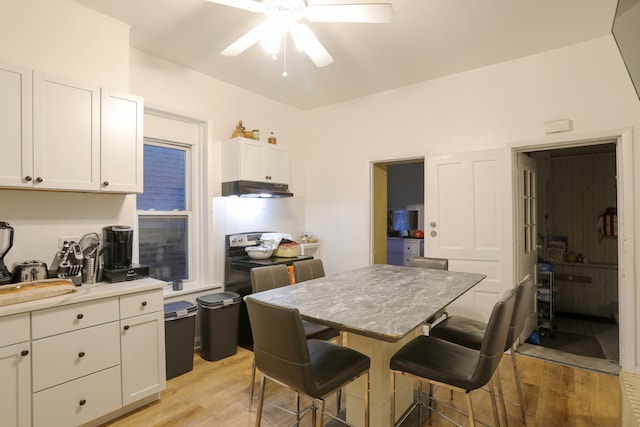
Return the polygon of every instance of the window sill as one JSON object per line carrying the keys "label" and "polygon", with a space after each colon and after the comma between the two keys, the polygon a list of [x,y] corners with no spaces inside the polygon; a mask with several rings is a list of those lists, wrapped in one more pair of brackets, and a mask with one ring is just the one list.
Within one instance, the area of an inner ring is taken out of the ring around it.
{"label": "window sill", "polygon": [[174,291],[170,282],[168,285],[163,288],[163,295],[165,299],[180,296],[212,290],[221,292],[223,289],[223,284],[221,283],[212,284],[194,283],[184,283],[182,290],[178,290]]}

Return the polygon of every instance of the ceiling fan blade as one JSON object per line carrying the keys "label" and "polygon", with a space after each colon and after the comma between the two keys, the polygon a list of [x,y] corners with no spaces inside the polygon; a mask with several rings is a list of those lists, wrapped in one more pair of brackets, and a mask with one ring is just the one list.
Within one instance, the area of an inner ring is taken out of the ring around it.
{"label": "ceiling fan blade", "polygon": [[262,23],[252,29],[222,51],[221,54],[225,56],[236,56],[240,54],[260,40],[265,35],[266,31],[266,24]]}
{"label": "ceiling fan blade", "polygon": [[246,10],[253,12],[260,13],[264,11],[264,7],[263,3],[259,1],[249,0],[206,0],[213,3],[214,3]]}
{"label": "ceiling fan blade", "polygon": [[294,23],[290,27],[290,33],[299,51],[304,51],[315,64],[318,67],[323,67],[331,64],[334,60],[317,38],[306,25]]}
{"label": "ceiling fan blade", "polygon": [[327,4],[309,5],[305,10],[305,17],[312,22],[340,22],[363,23],[389,23],[394,15],[394,10],[391,3],[372,3],[368,4]]}

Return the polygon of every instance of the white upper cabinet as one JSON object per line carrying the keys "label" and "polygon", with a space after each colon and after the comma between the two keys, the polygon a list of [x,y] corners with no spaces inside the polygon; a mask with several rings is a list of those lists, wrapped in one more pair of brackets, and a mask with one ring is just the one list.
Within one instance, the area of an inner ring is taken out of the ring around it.
{"label": "white upper cabinet", "polygon": [[275,145],[239,137],[223,142],[222,147],[222,182],[228,182],[240,180],[288,184],[288,154],[286,150]]}
{"label": "white upper cabinet", "polygon": [[0,186],[33,188],[32,119],[32,70],[25,68],[0,62],[0,123],[2,143],[3,165],[0,169]]}
{"label": "white upper cabinet", "polygon": [[41,189],[76,190],[99,191],[100,167],[100,92],[98,87],[82,85],[34,71],[33,106],[34,133],[33,138],[34,188]]}
{"label": "white upper cabinet", "polygon": [[113,93],[94,86],[81,84],[19,66],[0,62],[0,127],[2,139],[3,166],[0,171],[0,187],[48,190],[94,192],[139,193],[143,191],[143,99],[137,96]]}
{"label": "white upper cabinet", "polygon": [[101,150],[101,190],[108,192],[141,193],[143,189],[143,138],[143,98],[132,95],[115,93],[102,89]]}

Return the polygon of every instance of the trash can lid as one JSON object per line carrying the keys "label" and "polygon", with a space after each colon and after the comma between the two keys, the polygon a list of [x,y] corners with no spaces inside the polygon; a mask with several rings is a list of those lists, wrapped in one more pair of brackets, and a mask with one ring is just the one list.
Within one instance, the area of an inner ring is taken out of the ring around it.
{"label": "trash can lid", "polygon": [[241,298],[239,294],[232,292],[219,292],[198,297],[196,300],[201,307],[208,308],[218,308],[230,305],[239,303],[241,302]]}
{"label": "trash can lid", "polygon": [[197,306],[191,302],[185,301],[178,301],[164,304],[164,313],[165,321],[167,318],[180,317],[184,317],[197,311]]}

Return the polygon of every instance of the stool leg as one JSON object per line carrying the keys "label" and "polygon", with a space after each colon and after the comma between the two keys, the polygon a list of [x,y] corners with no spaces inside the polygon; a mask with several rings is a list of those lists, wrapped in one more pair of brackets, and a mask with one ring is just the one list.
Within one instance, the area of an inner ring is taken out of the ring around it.
{"label": "stool leg", "polygon": [[252,363],[252,371],[251,380],[250,391],[249,395],[250,401],[249,412],[251,412],[252,407],[252,403],[254,391],[255,381],[256,367],[255,362],[255,358],[254,356]]}
{"label": "stool leg", "polygon": [[522,392],[520,379],[515,352],[515,346],[513,346],[510,352],[511,354],[511,358],[512,364],[515,380],[518,397],[521,414],[522,422],[526,426],[526,413],[523,396]]}
{"label": "stool leg", "polygon": [[370,423],[370,413],[369,409],[370,401],[370,375],[368,370],[365,375],[366,375],[365,382],[365,389],[366,389],[364,406],[365,414],[365,427],[369,427]]}
{"label": "stool leg", "polygon": [[321,427],[323,426],[323,417],[325,409],[325,403],[324,399],[318,399],[320,400],[319,417],[318,416],[319,420],[318,426]]}
{"label": "stool leg", "polygon": [[261,383],[260,387],[261,387],[259,399],[258,406],[256,414],[256,422],[255,426],[260,427],[262,414],[264,397],[265,393],[266,383],[266,377],[263,375],[261,379]]}
{"label": "stool leg", "polygon": [[[391,427],[395,427],[395,374],[392,370],[390,380],[390,425]],[[367,396],[368,394],[368,389],[367,391]],[[367,408],[364,409],[367,410]]]}
{"label": "stool leg", "polygon": [[502,413],[505,427],[508,427],[508,422],[506,409],[503,391],[502,389],[501,380],[498,367],[497,367],[494,375],[495,375],[498,392],[500,398],[501,408]]}
{"label": "stool leg", "polygon": [[468,411],[469,423],[469,427],[475,427],[475,418],[473,410],[473,407],[471,399],[471,393],[468,391],[465,392],[466,396]]}
{"label": "stool leg", "polygon": [[496,395],[494,386],[493,381],[491,378],[488,384],[490,396],[491,401],[494,420],[496,427],[499,427],[500,425],[496,400]]}

